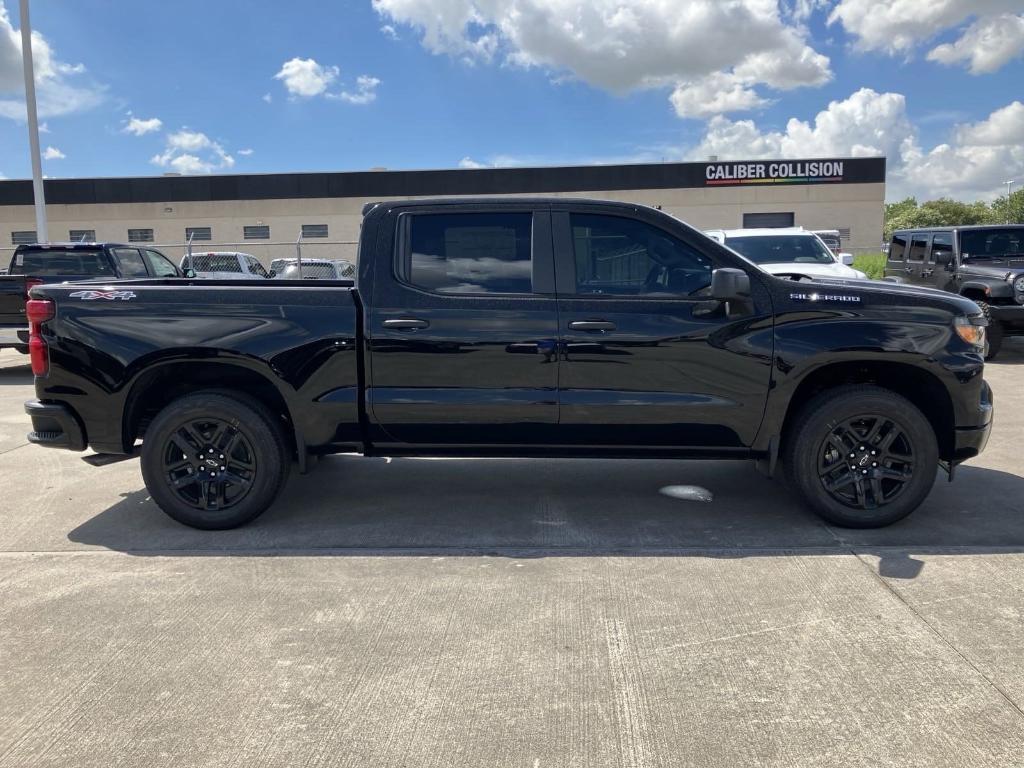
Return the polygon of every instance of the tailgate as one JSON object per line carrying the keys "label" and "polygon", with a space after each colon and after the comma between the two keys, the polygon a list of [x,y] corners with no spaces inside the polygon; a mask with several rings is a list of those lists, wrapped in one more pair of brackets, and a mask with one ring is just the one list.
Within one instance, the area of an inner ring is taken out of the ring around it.
{"label": "tailgate", "polygon": [[0,277],[0,325],[25,325],[25,277],[21,275],[5,275]]}

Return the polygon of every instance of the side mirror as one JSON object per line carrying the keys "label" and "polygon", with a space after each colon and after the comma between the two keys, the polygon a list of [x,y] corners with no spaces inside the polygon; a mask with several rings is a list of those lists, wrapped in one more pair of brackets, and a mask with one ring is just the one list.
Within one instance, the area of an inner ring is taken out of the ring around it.
{"label": "side mirror", "polygon": [[853,254],[847,253],[840,253],[839,256],[840,263],[847,266],[852,266],[854,262],[854,258]]}
{"label": "side mirror", "polygon": [[183,277],[189,279],[194,279],[198,276],[195,270],[191,268],[187,268],[183,270]]}
{"label": "side mirror", "polygon": [[748,274],[742,270],[734,268],[722,268],[712,271],[711,293],[712,298],[721,301],[742,301],[748,299],[750,295],[750,279]]}
{"label": "side mirror", "polygon": [[936,264],[942,266],[947,266],[951,264],[953,260],[953,256],[952,251],[946,250],[935,250],[933,253],[933,258]]}

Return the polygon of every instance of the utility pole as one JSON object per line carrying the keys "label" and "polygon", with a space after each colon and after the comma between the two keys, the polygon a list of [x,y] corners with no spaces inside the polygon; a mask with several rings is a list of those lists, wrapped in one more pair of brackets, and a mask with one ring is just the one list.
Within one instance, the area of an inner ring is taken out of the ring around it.
{"label": "utility pole", "polygon": [[36,237],[38,242],[48,242],[45,196],[42,173],[39,139],[37,109],[34,78],[34,72],[29,11],[29,0],[20,0],[20,18],[25,92],[33,181],[34,204],[36,219]]}
{"label": "utility pole", "polygon": [[1007,193],[1006,224],[1010,224],[1011,210],[1011,201],[1012,187],[1016,182],[1013,180],[1008,180],[1004,182],[1007,188]]}

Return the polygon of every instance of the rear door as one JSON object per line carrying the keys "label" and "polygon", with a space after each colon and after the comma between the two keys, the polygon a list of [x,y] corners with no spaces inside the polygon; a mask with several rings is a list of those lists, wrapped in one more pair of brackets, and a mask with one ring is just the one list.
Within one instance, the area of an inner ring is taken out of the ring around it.
{"label": "rear door", "polygon": [[592,209],[553,212],[554,243],[558,281],[561,348],[559,443],[617,450],[635,450],[694,447],[735,449],[751,445],[762,418],[769,383],[773,331],[770,300],[754,270],[750,268],[754,293],[754,310],[742,317],[727,317],[724,304],[709,299],[711,276],[714,268],[741,266],[708,247],[705,238],[657,217],[644,220],[623,217],[620,211]]}
{"label": "rear door", "polygon": [[929,285],[929,280],[926,256],[931,242],[931,234],[926,232],[916,232],[911,234],[907,252],[906,269],[907,282],[917,285]]}
{"label": "rear door", "polygon": [[549,443],[558,420],[557,312],[551,251],[550,213],[532,206],[501,206],[497,213],[492,205],[417,207],[392,215],[382,223],[382,243],[378,243],[366,332],[368,348],[367,405],[378,433],[371,436],[377,444],[494,445]]}
{"label": "rear door", "polygon": [[895,232],[891,238],[885,272],[886,277],[891,277],[903,282],[908,281],[908,269],[906,261],[909,235],[904,232]]}
{"label": "rear door", "polygon": [[118,264],[120,276],[125,279],[136,278],[142,278],[150,276],[146,263],[139,249],[137,248],[121,247],[111,249],[114,256]]}

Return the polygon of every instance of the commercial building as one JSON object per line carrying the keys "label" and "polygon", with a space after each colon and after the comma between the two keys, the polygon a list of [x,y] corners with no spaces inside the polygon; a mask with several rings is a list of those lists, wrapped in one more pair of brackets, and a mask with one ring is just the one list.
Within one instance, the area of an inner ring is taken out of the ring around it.
{"label": "commercial building", "polygon": [[[174,256],[190,236],[195,250],[237,250],[251,253],[263,260],[295,254],[295,242],[301,237],[304,256],[354,258],[363,205],[368,201],[421,197],[493,195],[547,195],[592,197],[656,206],[700,229],[799,225],[809,229],[839,229],[845,251],[877,250],[882,238],[885,171],[885,158],[831,158],[827,159],[417,171],[381,171],[74,179],[46,180],[50,240],[81,239],[155,243]],[[0,258],[20,242],[35,241],[31,182],[26,180],[0,180]]]}

